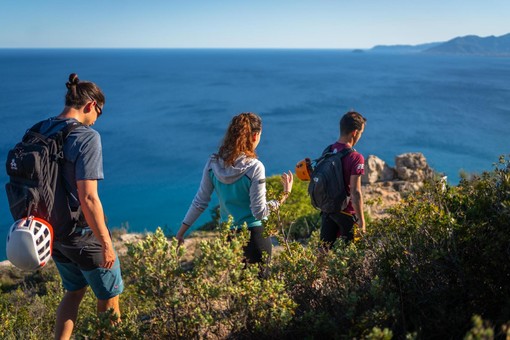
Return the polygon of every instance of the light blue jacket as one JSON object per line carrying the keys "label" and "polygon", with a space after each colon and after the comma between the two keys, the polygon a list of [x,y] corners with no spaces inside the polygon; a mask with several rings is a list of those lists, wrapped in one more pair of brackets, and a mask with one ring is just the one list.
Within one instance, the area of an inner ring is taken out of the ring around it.
{"label": "light blue jacket", "polygon": [[266,200],[266,182],[264,165],[258,159],[247,158],[244,154],[237,158],[233,166],[225,166],[223,160],[216,155],[212,155],[207,162],[204,168],[203,174],[199,190],[195,196],[185,217],[183,223],[190,226],[195,222],[202,212],[206,210],[210,201],[213,190],[217,194],[220,206],[220,215],[222,222],[226,221],[231,214],[234,219],[234,226],[241,226],[245,221],[249,227],[262,226],[262,220],[269,215],[271,211],[278,207],[278,202],[273,200],[268,202]]}

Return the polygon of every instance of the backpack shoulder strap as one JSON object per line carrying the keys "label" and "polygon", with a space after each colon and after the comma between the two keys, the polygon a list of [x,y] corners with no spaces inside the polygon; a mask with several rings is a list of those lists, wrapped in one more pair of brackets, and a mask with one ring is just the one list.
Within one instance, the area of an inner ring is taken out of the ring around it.
{"label": "backpack shoulder strap", "polygon": [[76,122],[72,122],[68,124],[66,124],[66,126],[60,130],[62,133],[62,139],[65,140],[72,131],[81,126],[83,126],[83,124],[77,121]]}
{"label": "backpack shoulder strap", "polygon": [[312,160],[312,163],[316,165],[323,161],[325,159],[332,155],[334,155],[334,153],[330,151],[333,144],[330,144],[325,148],[321,154],[321,156],[316,159]]}
{"label": "backpack shoulder strap", "polygon": [[54,137],[59,134],[61,135],[62,141],[64,141],[68,136],[71,132],[80,126],[84,125],[78,121],[74,121],[68,124],[66,124],[63,128],[49,136],[46,135],[41,133],[41,129],[46,120],[44,120],[37,123],[27,130],[26,133],[30,133],[30,134],[38,136],[40,138]]}
{"label": "backpack shoulder strap", "polygon": [[328,145],[326,148],[325,148],[321,154],[321,156],[325,156],[327,154],[331,152],[331,148],[333,144]]}
{"label": "backpack shoulder strap", "polygon": [[345,148],[341,151],[336,153],[330,151],[333,144],[331,144],[324,149],[321,155],[322,156],[317,159],[313,161],[316,162],[320,162],[322,159],[332,155],[337,155],[341,158],[354,151],[356,150],[353,148]]}
{"label": "backpack shoulder strap", "polygon": [[338,153],[340,156],[340,158],[342,158],[351,153],[352,152],[356,151],[355,150],[354,148],[346,148],[344,149]]}
{"label": "backpack shoulder strap", "polygon": [[[357,150],[355,150],[355,149],[351,147],[352,148],[345,148],[341,151],[337,153],[342,156],[341,157],[341,158],[350,153]],[[332,153],[333,155],[333,152],[331,152],[331,147],[334,145],[332,144],[328,146],[323,150],[322,155],[323,156],[328,155],[326,154]]]}

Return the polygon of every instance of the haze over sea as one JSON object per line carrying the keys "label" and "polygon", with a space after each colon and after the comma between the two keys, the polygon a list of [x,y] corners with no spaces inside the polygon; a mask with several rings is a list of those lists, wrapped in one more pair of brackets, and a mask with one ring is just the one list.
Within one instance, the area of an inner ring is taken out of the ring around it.
{"label": "haze over sea", "polygon": [[[349,50],[189,49],[0,49],[0,117],[1,121],[0,154],[5,159],[8,149],[20,140],[25,130],[39,120],[59,114],[62,110],[68,74],[76,71],[81,79],[95,81],[105,92],[107,102],[102,115],[94,127],[102,136],[105,178],[100,184],[100,196],[111,227],[127,226],[130,232],[155,230],[157,226],[165,226],[170,231],[176,231],[198,187],[207,156],[217,150],[231,116],[249,110],[260,114],[263,120],[262,140],[257,150],[259,157],[265,165],[267,176],[294,169],[296,162],[305,157],[317,157],[324,147],[338,137],[339,117],[351,108],[362,113],[369,119],[364,134],[356,149],[366,156],[374,154],[394,166],[394,156],[407,152],[422,152],[435,170],[447,174],[450,184],[458,184],[460,169],[470,173],[490,170],[500,155],[509,153],[510,99],[510,58],[408,54],[353,53]],[[4,189],[0,194],[0,239],[5,240],[6,231],[12,222]],[[211,217],[206,211],[196,225],[200,225]],[[0,172],[0,181],[5,184],[7,177],[4,170]],[[3,245],[0,249],[0,260],[6,259]]]}

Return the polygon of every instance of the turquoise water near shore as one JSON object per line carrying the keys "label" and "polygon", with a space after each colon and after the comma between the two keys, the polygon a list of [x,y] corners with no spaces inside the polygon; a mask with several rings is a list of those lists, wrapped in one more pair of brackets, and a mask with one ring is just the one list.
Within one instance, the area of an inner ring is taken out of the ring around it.
{"label": "turquoise water near shore", "polygon": [[[105,180],[100,183],[100,194],[111,227],[128,226],[130,231],[154,230],[158,225],[176,231],[199,184],[204,163],[209,154],[216,151],[230,118],[238,112],[255,111],[263,118],[263,134],[258,153],[266,168],[267,176],[294,169],[295,163],[306,156],[315,157],[325,146],[337,138],[339,117],[352,107],[368,117],[367,129],[356,149],[365,155],[374,154],[393,165],[395,156],[405,152],[422,152],[433,168],[446,174],[452,184],[457,184],[459,171],[476,172],[489,170],[500,154],[509,154],[510,101],[510,58],[400,54],[353,53],[345,50],[255,50],[166,49],[162,50],[88,49],[0,49],[0,116],[1,120],[0,155],[5,155],[32,123],[61,112],[68,73],[75,72],[84,80],[93,80],[104,90],[107,100],[103,115],[94,127],[101,133],[104,152]],[[12,221],[3,190],[0,194],[0,240],[4,240],[6,231]],[[0,171],[0,183],[8,181],[4,171]],[[197,224],[205,222],[210,216],[207,211]],[[6,258],[3,245],[0,249],[0,260]]]}

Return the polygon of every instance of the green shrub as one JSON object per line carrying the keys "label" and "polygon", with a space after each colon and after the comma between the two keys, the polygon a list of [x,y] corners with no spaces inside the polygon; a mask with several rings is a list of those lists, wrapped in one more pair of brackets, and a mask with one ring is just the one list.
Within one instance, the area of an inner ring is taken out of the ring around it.
{"label": "green shrub", "polygon": [[276,279],[261,280],[259,273],[260,269],[257,265],[246,265],[243,261],[243,248],[248,242],[248,232],[246,228],[239,232],[231,231],[229,222],[221,227],[216,238],[199,243],[199,251],[190,270],[186,271],[180,266],[183,248],[179,248],[174,238],[169,244],[160,229],[140,243],[129,247],[129,255],[133,260],[129,262],[128,272],[134,277],[138,278],[133,284],[137,293],[145,298],[145,319],[149,319],[146,326],[149,333],[169,337],[225,337],[231,334],[256,334],[269,331],[276,332],[292,319],[294,304],[285,291],[283,281]]}
{"label": "green shrub", "polygon": [[[302,239],[310,237],[313,231],[317,230],[320,226],[320,218],[319,211],[314,208],[310,203],[310,199],[308,193],[308,182],[302,181],[294,175],[294,182],[292,191],[285,203],[281,207],[277,213],[270,215],[266,224],[266,228],[271,235],[278,235],[282,238],[289,241]],[[267,179],[267,193],[268,199],[279,198],[282,193],[282,188],[280,176],[272,176]]]}
{"label": "green shrub", "polygon": [[0,338],[5,339],[40,339],[42,335],[52,334],[54,327],[56,309],[63,294],[62,286],[58,280],[58,276],[56,272],[56,268],[52,264],[47,267],[27,275],[16,290],[4,293],[0,297]]}
{"label": "green shrub", "polygon": [[367,247],[376,253],[379,269],[376,273],[387,291],[398,292],[399,315],[396,327],[400,334],[411,331],[418,331],[421,336],[454,338],[461,337],[467,330],[471,316],[476,313],[480,313],[499,324],[507,321],[510,308],[510,292],[509,211],[510,188],[508,163],[503,159],[494,170],[461,182],[458,187],[448,187],[444,192],[439,182],[427,188],[423,192],[410,196],[391,211],[390,217],[378,221],[372,224]]}

